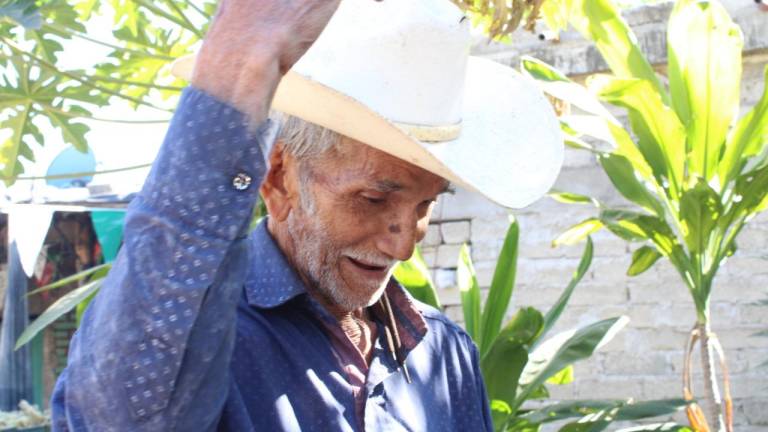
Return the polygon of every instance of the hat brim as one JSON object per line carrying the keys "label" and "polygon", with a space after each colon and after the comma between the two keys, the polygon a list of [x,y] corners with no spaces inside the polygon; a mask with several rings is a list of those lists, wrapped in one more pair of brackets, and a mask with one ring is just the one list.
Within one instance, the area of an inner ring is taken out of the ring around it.
{"label": "hat brim", "polygon": [[[272,106],[275,110],[304,119],[371,146],[436,174],[459,186],[472,190],[505,207],[520,208],[529,205],[549,190],[557,178],[563,159],[563,141],[558,121],[551,105],[534,83],[513,69],[485,59],[469,57],[466,78],[461,133],[457,139],[441,142],[422,142],[412,137],[405,131],[356,99],[292,71],[284,76],[276,91]],[[194,56],[179,59],[173,66],[172,74],[189,80],[194,66]]]}

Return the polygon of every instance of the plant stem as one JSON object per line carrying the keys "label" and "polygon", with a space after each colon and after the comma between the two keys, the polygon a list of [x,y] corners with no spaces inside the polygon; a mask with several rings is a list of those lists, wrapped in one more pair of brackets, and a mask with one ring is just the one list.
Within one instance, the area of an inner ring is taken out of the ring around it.
{"label": "plant stem", "polygon": [[186,22],[156,6],[151,3],[144,0],[132,0],[136,3],[144,7],[149,10],[153,13],[170,21],[178,25],[183,28],[188,30],[195,34],[198,38],[202,39],[204,36],[195,26],[190,23]]}
{"label": "plant stem", "polygon": [[136,124],[156,124],[167,123],[171,120],[137,120],[115,119],[97,117],[90,114],[82,113],[73,113],[39,101],[35,101],[35,104],[40,106],[47,110],[52,111],[65,116],[73,118],[85,118],[96,121],[113,123]]}
{"label": "plant stem", "polygon": [[0,40],[10,47],[13,51],[19,54],[27,56],[41,66],[49,69],[66,77],[79,82],[84,85],[107,94],[113,95],[126,100],[162,111],[173,112],[172,110],[163,108],[139,99],[124,95],[122,93],[91,83],[88,79],[84,79],[75,74],[63,71],[59,69],[53,64],[39,57],[32,53],[26,51],[7,38],[0,36]]}
{"label": "plant stem", "polygon": [[171,56],[156,54],[146,51],[137,50],[113,44],[99,40],[86,35],[58,25],[50,23],[44,23],[43,27],[55,31],[64,32],[68,34],[96,44],[117,50],[127,52],[134,54],[157,59],[159,60],[172,61],[176,60],[176,58]]}
{"label": "plant stem", "polygon": [[[98,171],[80,172],[42,176],[32,176],[16,177],[15,180],[42,180],[63,179],[76,178],[80,177],[121,172],[138,169],[147,168],[152,166],[152,162],[151,163],[143,164],[119,168]],[[10,179],[10,177],[3,177],[2,180]]]}
{"label": "plant stem", "polygon": [[195,26],[187,17],[175,2],[174,0],[165,0],[165,3],[169,5],[176,13],[180,18],[188,24],[189,28],[195,28],[195,33],[198,37],[203,38],[202,33],[197,33],[197,30]]}
{"label": "plant stem", "polygon": [[704,380],[705,402],[707,409],[707,422],[709,423],[711,430],[721,432],[725,430],[725,426],[722,411],[722,401],[717,380],[717,373],[714,364],[714,349],[711,343],[710,336],[710,322],[700,322],[697,325],[700,335],[700,348]]}
{"label": "plant stem", "polygon": [[137,81],[127,80],[120,79],[102,76],[95,75],[93,76],[86,76],[86,78],[96,81],[106,82],[127,85],[147,88],[161,90],[165,90],[181,92],[183,89],[183,87],[176,86],[158,85],[150,83]]}

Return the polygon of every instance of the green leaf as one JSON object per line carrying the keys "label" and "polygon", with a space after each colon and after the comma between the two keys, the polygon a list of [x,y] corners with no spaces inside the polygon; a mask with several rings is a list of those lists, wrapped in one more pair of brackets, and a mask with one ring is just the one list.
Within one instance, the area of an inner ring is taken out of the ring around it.
{"label": "green leaf", "polygon": [[396,280],[404,286],[414,298],[438,309],[442,309],[436,290],[430,276],[428,268],[420,252],[419,248],[416,248],[413,255],[409,260],[401,262],[395,267],[393,274]]}
{"label": "green leaf", "polygon": [[77,273],[58,280],[54,282],[34,290],[27,293],[27,296],[31,296],[43,292],[69,285],[73,283],[84,279],[92,275],[96,278],[104,277],[111,267],[113,263],[105,263],[87,269]]}
{"label": "green leaf", "polygon": [[534,79],[540,88],[546,93],[555,98],[573,105],[586,112],[618,124],[617,120],[589,90],[582,85],[575,83],[558,70],[542,61],[528,56],[523,56],[521,59],[521,69],[525,74]]}
{"label": "green leaf", "polygon": [[502,400],[509,404],[514,403],[520,375],[528,360],[528,346],[539,336],[543,322],[543,317],[535,308],[521,308],[493,341],[486,354],[482,356],[480,365],[484,378],[489,398]]}
{"label": "green leaf", "polygon": [[520,379],[522,390],[518,395],[514,407],[519,407],[525,400],[530,391],[538,387],[559,371],[577,361],[590,357],[594,352],[613,338],[617,332],[627,324],[629,318],[623,317],[616,317],[597,322],[577,330],[568,331],[557,334],[537,347],[529,356],[529,360]]}
{"label": "green leaf", "polygon": [[479,340],[480,334],[481,313],[480,302],[480,290],[478,285],[476,276],[467,245],[465,243],[461,248],[457,266],[457,282],[460,292],[466,331],[477,345],[481,345]]}
{"label": "green leaf", "polygon": [[519,230],[519,226],[514,217],[510,215],[510,223],[496,266],[486,302],[483,307],[480,328],[481,333],[478,345],[482,356],[491,347],[490,342],[494,340],[499,333],[505,315],[514,289],[517,265]]}
{"label": "green leaf", "polygon": [[604,170],[615,187],[624,197],[655,215],[660,216],[664,215],[664,209],[653,194],[636,175],[635,171],[628,159],[622,156],[614,154],[603,154],[598,159]]}
{"label": "green leaf", "polygon": [[555,324],[564,310],[575,288],[585,275],[591,264],[593,256],[593,241],[588,236],[585,248],[576,271],[570,281],[566,288],[555,303],[546,314],[544,318],[544,324],[542,330],[541,338],[543,338]]}
{"label": "green leaf", "polygon": [[657,179],[667,178],[674,197],[678,193],[683,180],[685,169],[685,129],[673,110],[664,104],[662,96],[648,81],[633,79],[622,79],[603,75],[591,77],[590,82],[603,100],[627,109],[631,126],[637,137],[637,147],[651,168]]}
{"label": "green leaf", "polygon": [[636,37],[621,15],[619,10],[611,0],[572,0],[571,7],[569,11],[570,23],[574,28],[586,38],[593,41],[613,73],[620,78],[634,78],[647,81],[658,94],[662,95],[662,102],[668,99],[661,83],[650,64],[643,55],[637,43]]}
{"label": "green leaf", "polygon": [[627,272],[627,276],[636,276],[648,270],[662,256],[655,248],[648,246],[642,246],[634,251],[632,257],[632,262]]}
{"label": "green leaf", "polygon": [[615,416],[615,421],[633,421],[662,416],[667,416],[680,411],[686,407],[688,403],[685,399],[678,398],[672,399],[664,399],[647,401],[633,402],[628,402],[620,406]]}
{"label": "green leaf", "polygon": [[669,85],[674,108],[687,130],[688,169],[690,174],[699,175],[709,180],[716,174],[721,151],[732,120],[738,109],[742,62],[741,57],[743,43],[740,29],[731,19],[723,6],[717,1],[682,0],[677,2],[668,22]]}
{"label": "green leaf", "polygon": [[497,339],[481,362],[481,368],[486,386],[486,390],[490,399],[498,399],[510,404],[514,403],[520,376],[528,359],[528,353],[525,347],[511,339]]}
{"label": "green leaf", "polygon": [[693,432],[693,430],[688,427],[669,422],[664,423],[657,423],[645,425],[636,426],[627,428],[618,429],[617,432]]}
{"label": "green leaf", "polygon": [[551,190],[547,195],[553,199],[559,202],[569,204],[591,204],[599,208],[600,204],[596,199],[583,195],[570,192],[566,192]]}
{"label": "green leaf", "polygon": [[762,153],[768,140],[768,65],[764,72],[764,87],[762,96],[756,105],[742,118],[738,122],[728,138],[719,167],[719,176],[721,180],[721,185],[725,186],[738,175],[742,167],[744,159]]}
{"label": "green leaf", "polygon": [[682,224],[683,236],[689,251],[693,254],[698,254],[703,252],[708,248],[712,231],[717,225],[723,211],[720,196],[707,183],[704,179],[699,179],[693,188],[684,191],[680,201],[679,217]]}
{"label": "green leaf", "polygon": [[495,399],[497,400],[490,400],[490,405],[492,420],[496,431],[506,431],[505,424],[512,414],[509,404],[501,400]]}
{"label": "green leaf", "polygon": [[54,321],[74,308],[80,303],[85,300],[93,293],[97,291],[103,283],[104,279],[99,279],[88,283],[68,293],[56,301],[22,332],[16,343],[15,349],[18,349],[30,341],[36,335]]}
{"label": "green leaf", "polygon": [[558,372],[547,380],[546,383],[556,385],[564,385],[572,383],[574,379],[573,372],[573,367],[574,366],[570,365]]}
{"label": "green leaf", "polygon": [[48,118],[55,127],[58,127],[61,132],[64,142],[68,143],[75,147],[78,151],[85,152],[88,150],[88,144],[85,135],[90,129],[88,126],[82,123],[76,123],[70,118],[48,108],[44,107],[43,110]]}
{"label": "green leaf", "polygon": [[601,229],[604,225],[602,221],[596,218],[589,218],[569,228],[558,236],[552,243],[552,247],[556,247],[562,245],[572,245],[577,243],[588,237],[591,234]]}
{"label": "green leaf", "polygon": [[30,119],[31,109],[31,103],[26,103],[22,110],[13,112],[10,117],[1,123],[2,129],[11,130],[11,135],[0,146],[0,162],[3,166],[2,173],[7,185],[12,184],[15,177],[22,172],[21,168],[18,162],[19,155],[28,151],[27,145],[23,141],[24,132]]}

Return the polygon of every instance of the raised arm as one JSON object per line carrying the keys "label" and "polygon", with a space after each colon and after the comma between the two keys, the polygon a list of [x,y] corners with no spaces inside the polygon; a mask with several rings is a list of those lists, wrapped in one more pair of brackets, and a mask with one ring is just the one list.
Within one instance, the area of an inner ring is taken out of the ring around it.
{"label": "raised arm", "polygon": [[265,157],[276,133],[275,127],[265,118],[279,79],[315,40],[337,6],[338,0],[224,0],[199,54],[191,88],[185,90],[157,158],[143,189],[130,205],[126,218],[124,245],[102,289],[89,308],[71,344],[68,365],[57,383],[52,400],[53,430],[135,431],[214,430],[227,396],[228,370],[234,337],[235,309],[248,263],[244,237],[265,169]]}

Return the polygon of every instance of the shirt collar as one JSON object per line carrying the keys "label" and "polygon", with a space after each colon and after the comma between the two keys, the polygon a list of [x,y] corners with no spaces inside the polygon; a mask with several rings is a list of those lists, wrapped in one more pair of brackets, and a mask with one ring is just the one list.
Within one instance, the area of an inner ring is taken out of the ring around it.
{"label": "shirt collar", "polygon": [[249,244],[251,249],[249,272],[245,282],[246,297],[250,305],[260,308],[273,308],[281,305],[301,294],[305,293],[306,289],[302,280],[290,264],[272,236],[267,229],[267,217],[257,225],[251,234]]}
{"label": "shirt collar", "polygon": [[[286,258],[267,228],[268,216],[258,224],[251,234],[249,244],[251,249],[249,274],[245,283],[246,295],[249,305],[263,309],[275,308],[302,294],[307,292],[303,281]],[[427,326],[421,313],[408,293],[393,277],[386,290],[390,298],[398,327],[399,332],[403,340],[404,347],[408,352],[415,347],[427,332]]]}

